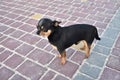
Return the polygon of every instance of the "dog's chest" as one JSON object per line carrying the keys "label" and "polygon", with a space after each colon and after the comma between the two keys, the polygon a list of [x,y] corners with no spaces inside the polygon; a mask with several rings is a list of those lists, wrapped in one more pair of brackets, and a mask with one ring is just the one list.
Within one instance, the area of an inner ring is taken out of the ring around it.
{"label": "dog's chest", "polygon": [[57,47],[51,44],[52,47],[57,50]]}

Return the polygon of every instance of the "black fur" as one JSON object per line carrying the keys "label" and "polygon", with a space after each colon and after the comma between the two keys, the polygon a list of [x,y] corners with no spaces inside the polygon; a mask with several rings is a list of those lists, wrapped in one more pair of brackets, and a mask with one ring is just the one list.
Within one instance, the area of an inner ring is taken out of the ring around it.
{"label": "black fur", "polygon": [[[82,40],[85,40],[86,41],[88,46],[92,46],[91,45],[95,37],[97,40],[101,40],[100,39],[98,35],[98,33],[96,27],[91,25],[85,24],[77,24],[68,26],[62,27],[58,25],[55,25],[58,21],[53,21],[49,19],[45,18],[44,18],[40,20],[38,24],[37,29],[38,29],[37,34],[39,34],[42,30],[46,32],[49,30],[51,30],[52,31],[50,35],[48,37],[49,42],[53,45],[57,47],[58,50],[61,54],[64,50],[65,52],[65,49],[73,45],[74,44],[76,44]],[[41,31],[41,26],[45,26],[44,27]],[[59,24],[61,22],[57,23]]]}

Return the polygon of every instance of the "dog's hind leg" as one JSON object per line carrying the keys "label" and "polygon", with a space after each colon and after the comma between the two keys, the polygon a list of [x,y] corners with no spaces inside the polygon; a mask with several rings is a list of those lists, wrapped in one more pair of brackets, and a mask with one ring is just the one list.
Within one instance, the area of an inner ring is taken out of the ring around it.
{"label": "dog's hind leg", "polygon": [[84,46],[79,49],[84,50],[85,50],[85,44],[84,40],[82,41],[81,41],[83,45]]}
{"label": "dog's hind leg", "polygon": [[88,44],[85,40],[83,41],[84,45],[86,54],[85,53],[85,58],[88,58],[90,55],[90,45],[88,45]]}

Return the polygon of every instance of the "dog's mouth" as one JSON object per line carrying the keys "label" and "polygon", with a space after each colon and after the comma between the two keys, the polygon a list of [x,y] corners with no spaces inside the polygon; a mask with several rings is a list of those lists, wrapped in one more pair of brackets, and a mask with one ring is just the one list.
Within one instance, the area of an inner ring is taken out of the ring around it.
{"label": "dog's mouth", "polygon": [[41,31],[37,31],[37,35],[44,36],[42,37],[47,37],[51,34],[51,30],[46,31],[48,32]]}

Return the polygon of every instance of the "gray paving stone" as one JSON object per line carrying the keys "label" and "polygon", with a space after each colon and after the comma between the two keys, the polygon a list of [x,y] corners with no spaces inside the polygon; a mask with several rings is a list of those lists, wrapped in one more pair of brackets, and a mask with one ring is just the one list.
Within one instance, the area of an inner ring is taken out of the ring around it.
{"label": "gray paving stone", "polygon": [[57,77],[53,80],[70,80],[68,79],[67,78],[60,75],[56,76]]}
{"label": "gray paving stone", "polygon": [[13,54],[13,52],[6,50],[0,54],[0,62],[2,62],[6,59],[11,55]]}
{"label": "gray paving stone", "polygon": [[0,32],[3,32],[9,28],[6,26],[0,25]]}
{"label": "gray paving stone", "polygon": [[26,33],[19,30],[17,30],[13,32],[10,36],[15,37],[13,38],[18,38]]}
{"label": "gray paving stone", "polygon": [[102,70],[90,64],[84,63],[82,67],[81,67],[79,71],[85,74],[87,74],[87,75],[92,77],[96,79],[99,75],[101,71]]}
{"label": "gray paving stone", "polygon": [[119,33],[119,30],[117,29],[107,28],[104,34],[103,33],[103,37],[106,37],[110,39],[116,39]]}
{"label": "gray paving stone", "polygon": [[78,52],[74,53],[75,51],[75,49],[70,48],[66,50],[67,52],[66,51],[67,57],[68,58],[70,58],[72,55],[77,53]]}
{"label": "gray paving stone", "polygon": [[11,28],[7,29],[4,33],[4,34],[9,35],[15,31],[15,29]]}
{"label": "gray paving stone", "polygon": [[120,19],[120,8],[119,8],[114,18],[114,21],[116,18],[119,22],[120,21],[119,17]]}
{"label": "gray paving stone", "polygon": [[[117,20],[119,19],[114,19],[113,22],[111,22],[109,26],[110,28],[114,28],[120,30],[120,26],[118,25],[120,25],[120,21]],[[114,22],[114,20],[115,20],[115,21]]]}
{"label": "gray paving stone", "polygon": [[78,73],[73,80],[94,80],[88,77]]}
{"label": "gray paving stone", "polygon": [[27,60],[27,61],[22,64],[17,70],[19,72],[24,75],[28,77],[32,80],[37,80],[45,73],[47,69],[43,67],[38,65],[33,62]]}
{"label": "gray paving stone", "polygon": [[110,56],[106,65],[109,67],[117,70],[120,71],[120,56]]}
{"label": "gray paving stone", "polygon": [[37,43],[38,40],[39,42],[40,38],[35,36],[31,34],[27,34],[25,35],[19,39],[30,44],[34,44]]}
{"label": "gray paving stone", "polygon": [[88,63],[101,67],[103,67],[104,63],[105,63],[106,57],[102,55],[98,54],[94,52],[92,52],[91,55],[87,60]]}
{"label": "gray paving stone", "polygon": [[14,73],[14,72],[5,67],[2,67],[0,70],[0,79],[3,80],[8,80]]}
{"label": "gray paving stone", "polygon": [[17,74],[15,75],[13,75],[15,76],[10,79],[12,80],[27,80],[21,76]]}
{"label": "gray paving stone", "polygon": [[43,39],[39,42],[38,42],[36,46],[43,49],[46,45],[47,47],[47,44],[49,44],[47,40],[45,39]]}
{"label": "gray paving stone", "polygon": [[4,64],[14,69],[15,68],[21,63],[23,62],[24,58],[20,57],[21,56],[14,54],[16,55],[14,55],[7,59],[8,60],[4,62]]}
{"label": "gray paving stone", "polygon": [[5,49],[6,48],[0,47],[0,52],[4,51]]}
{"label": "gray paving stone", "polygon": [[45,73],[45,76],[40,80],[52,80],[52,78],[56,75],[54,74],[57,74],[52,71],[48,71],[46,75]]}
{"label": "gray paving stone", "polygon": [[101,37],[101,41],[98,42],[98,44],[106,47],[111,48],[113,45],[115,40],[107,38]]}
{"label": "gray paving stone", "polygon": [[120,73],[115,71],[108,68],[105,68],[100,79],[98,80],[120,80]]}
{"label": "gray paving stone", "polygon": [[0,42],[1,42],[7,38],[8,37],[4,35],[3,34],[1,38],[0,36]]}
{"label": "gray paving stone", "polygon": [[18,28],[20,29],[27,32],[32,32],[35,28],[32,26],[27,24],[24,24]]}
{"label": "gray paving stone", "polygon": [[120,23],[120,9],[119,9],[115,16],[109,25],[110,28],[115,28],[119,30],[120,32],[120,25],[119,27]]}
{"label": "gray paving stone", "polygon": [[95,45],[94,49],[92,50],[101,54],[108,55],[110,54],[110,48],[107,48],[99,45]]}
{"label": "gray paving stone", "polygon": [[78,51],[75,53],[74,54],[71,59],[72,60],[75,62],[76,62],[81,65],[85,57],[85,54],[82,53]]}
{"label": "gray paving stone", "polygon": [[49,63],[54,57],[54,56],[46,52],[39,49],[35,49],[35,50],[31,52],[28,56],[29,58],[33,59],[33,60],[38,62],[44,65]]}
{"label": "gray paving stone", "polygon": [[1,43],[4,47],[10,48],[9,49],[13,50],[19,46],[21,46],[19,45],[23,43],[19,41],[12,38],[8,38]]}
{"label": "gray paving stone", "polygon": [[27,55],[30,51],[34,49],[34,47],[30,45],[24,44],[23,43],[20,47],[15,50],[16,52],[23,55]]}
{"label": "gray paving stone", "polygon": [[67,61],[65,65],[61,65],[60,63],[60,59],[57,58],[52,62],[51,63],[49,66],[50,68],[66,76],[70,78],[72,78],[75,73],[77,70],[79,66],[78,65],[71,62]]}
{"label": "gray paving stone", "polygon": [[113,48],[111,54],[112,54],[116,56],[120,56],[120,49],[118,48]]}
{"label": "gray paving stone", "polygon": [[115,44],[116,49],[117,48],[120,48],[120,36],[119,36]]}

